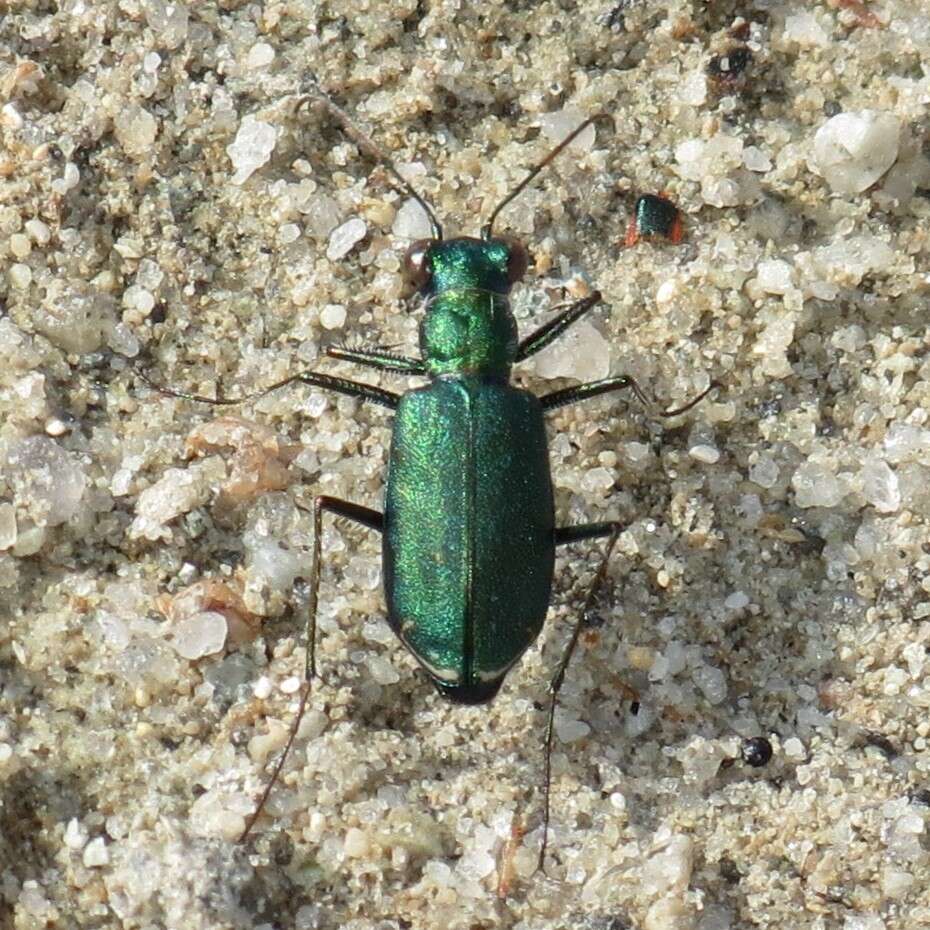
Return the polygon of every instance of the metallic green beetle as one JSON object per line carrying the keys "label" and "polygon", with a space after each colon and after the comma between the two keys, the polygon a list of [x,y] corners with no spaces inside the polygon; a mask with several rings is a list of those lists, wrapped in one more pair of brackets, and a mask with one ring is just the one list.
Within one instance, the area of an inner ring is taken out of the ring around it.
{"label": "metallic green beetle", "polygon": [[612,534],[616,524],[603,522],[556,528],[543,412],[558,406],[635,385],[628,377],[610,378],[538,397],[509,384],[511,367],[546,346],[601,300],[597,292],[565,308],[556,318],[521,341],[509,304],[509,292],[527,271],[527,252],[517,240],[491,234],[498,211],[593,120],[587,120],[562,142],[493,213],[480,239],[461,237],[443,241],[441,227],[428,206],[405,184],[425,209],[434,227],[434,238],[413,243],[405,257],[406,276],[424,298],[426,310],[420,329],[420,360],[374,350],[330,349],[331,356],[392,371],[428,376],[428,385],[397,395],[348,381],[336,389],[395,409],[383,514],[332,498],[319,498],[317,506],[382,532],[384,583],[390,625],[445,698],[474,705],[494,698],[510,668],[539,635],[549,604],[556,546]]}
{"label": "metallic green beetle", "polygon": [[[550,340],[531,339],[520,344],[507,296],[527,265],[521,245],[500,239],[456,239],[414,244],[406,263],[429,301],[419,336],[424,366],[432,382],[401,396],[396,412],[385,496],[383,556],[385,589],[391,626],[446,698],[469,705],[493,699],[510,668],[539,635],[549,604],[556,544],[566,539],[610,533],[610,524],[556,531],[544,418],[552,396],[541,399],[509,384],[510,367]],[[595,304],[596,297],[581,303],[582,312]]]}
{"label": "metallic green beetle", "polygon": [[[432,210],[340,108],[326,98],[322,101],[352,137],[390,170],[397,182],[426,210],[435,235],[413,244],[405,257],[406,274],[425,300],[426,310],[420,329],[421,359],[408,358],[383,349],[328,348],[328,356],[392,372],[426,376],[430,383],[400,395],[378,387],[317,372],[305,372],[270,386],[264,393],[298,381],[391,408],[395,414],[383,513],[330,496],[314,498],[314,540],[309,581],[307,675],[289,741],[241,838],[248,836],[280,772],[304,712],[315,673],[316,611],[321,568],[322,513],[329,512],[382,533],[384,581],[390,626],[446,699],[468,705],[492,700],[508,672],[539,635],[549,604],[556,546],[609,535],[610,542],[585,604],[586,611],[606,573],[606,560],[620,527],[609,521],[556,528],[544,419],[546,410],[628,387],[646,403],[635,381],[622,375],[536,396],[509,384],[511,367],[548,345],[601,300],[598,291],[566,307],[555,318],[520,341],[509,305],[509,291],[527,270],[527,252],[519,242],[491,233],[497,215],[534,177],[599,116],[585,121],[542,160],[494,211],[479,238],[462,237],[446,240]],[[540,864],[544,856],[549,813],[550,762],[556,697],[585,619],[582,611],[552,682],[546,739],[545,806]],[[689,404],[663,416],[682,414],[708,391]]]}

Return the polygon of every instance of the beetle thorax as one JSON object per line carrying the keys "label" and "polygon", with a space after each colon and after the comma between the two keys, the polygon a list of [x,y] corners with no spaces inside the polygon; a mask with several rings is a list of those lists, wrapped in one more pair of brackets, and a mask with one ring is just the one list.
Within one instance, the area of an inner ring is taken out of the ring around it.
{"label": "beetle thorax", "polygon": [[475,289],[457,289],[442,293],[432,298],[420,328],[420,346],[427,368],[431,374],[478,374],[507,376],[516,356],[517,348],[517,328],[506,296],[490,291]]}
{"label": "beetle thorax", "polygon": [[526,266],[526,252],[520,245],[502,238],[488,239],[459,238],[414,244],[408,252],[408,262],[412,263],[413,279],[427,299],[426,315],[420,329],[421,352],[430,374],[474,374],[507,376],[517,353],[517,328],[509,307],[509,288],[521,277]]}

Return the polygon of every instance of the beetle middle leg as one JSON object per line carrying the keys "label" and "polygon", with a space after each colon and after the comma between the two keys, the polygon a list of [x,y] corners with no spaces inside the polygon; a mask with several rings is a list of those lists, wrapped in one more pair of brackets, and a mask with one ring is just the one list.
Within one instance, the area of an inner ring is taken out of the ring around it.
{"label": "beetle middle leg", "polygon": [[[608,393],[629,389],[647,409],[651,409],[652,405],[636,381],[631,376],[616,376],[551,392],[539,398],[546,411]],[[711,381],[707,388],[683,405],[672,410],[656,412],[657,416],[668,418],[674,417],[689,411],[701,401],[713,390],[721,387],[720,382]]]}
{"label": "beetle middle leg", "polygon": [[[315,498],[313,510],[314,531],[310,573],[305,672],[298,709],[283,751],[264,790],[256,808],[247,820],[238,842],[243,842],[248,836],[261,813],[278,778],[295,739],[312,691],[312,682],[316,675],[316,619],[321,568],[321,543],[322,515],[325,510],[381,533],[383,525],[383,515],[378,511],[340,499],[323,495]],[[166,395],[216,406],[236,405],[260,397],[294,383],[304,383],[395,410],[399,401],[399,395],[379,387],[322,373],[309,371],[290,376],[257,392],[245,396],[212,398],[169,388],[152,380],[141,369],[137,369],[138,376],[152,388]],[[390,367],[384,363],[378,367]]]}
{"label": "beetle middle leg", "polygon": [[314,498],[313,515],[313,543],[310,568],[305,668],[299,704],[287,741],[255,810],[250,816],[237,842],[242,843],[248,836],[261,813],[280,774],[295,739],[312,691],[312,683],[316,675],[316,628],[318,595],[321,573],[322,516],[324,511],[347,519],[381,533],[383,525],[383,516],[381,512],[338,498],[322,495]]}
{"label": "beetle middle leg", "polygon": [[303,383],[371,402],[394,410],[399,402],[399,394],[375,386],[318,372],[309,371],[290,376],[256,392],[236,397],[219,397],[213,398],[167,387],[151,379],[141,368],[137,368],[136,372],[140,378],[153,389],[165,395],[215,406],[234,406],[261,398],[272,392],[295,383]]}

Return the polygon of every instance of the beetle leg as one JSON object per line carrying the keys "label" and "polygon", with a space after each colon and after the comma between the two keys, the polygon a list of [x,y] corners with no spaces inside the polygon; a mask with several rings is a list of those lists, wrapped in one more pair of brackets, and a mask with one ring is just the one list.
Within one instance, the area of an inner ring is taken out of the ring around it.
{"label": "beetle leg", "polygon": [[426,375],[426,367],[421,360],[405,357],[387,350],[376,348],[368,348],[354,349],[344,346],[329,346],[325,351],[327,356],[334,358],[393,372],[400,374],[413,374]]}
{"label": "beetle leg", "polygon": [[169,388],[154,381],[140,369],[136,369],[137,374],[146,384],[163,394],[174,397],[219,406],[230,406],[261,398],[274,391],[297,382],[304,383],[395,409],[399,401],[400,395],[376,386],[317,372],[304,372],[284,379],[256,392],[238,397],[226,397],[212,398]]}
{"label": "beetle leg", "polygon": [[396,410],[401,396],[395,392],[389,391],[376,386],[315,372],[307,372],[293,377],[282,383],[297,381],[330,390]]}
{"label": "beetle leg", "polygon": [[631,376],[617,376],[562,389],[546,394],[539,398],[544,410],[548,411],[558,407],[578,402],[607,393],[629,389],[644,406],[650,407],[648,399],[636,381]]}
{"label": "beetle leg", "polygon": [[555,531],[555,545],[559,546],[581,541],[606,537],[611,535],[616,530],[620,530],[622,525],[615,521],[602,521],[562,527],[557,527]]}
{"label": "beetle leg", "polygon": [[312,682],[316,675],[316,627],[318,596],[321,571],[322,512],[327,511],[338,517],[343,517],[381,533],[383,525],[383,515],[378,511],[334,497],[318,496],[314,499],[313,516],[313,527],[314,531],[309,583],[307,638],[304,679],[298,708],[284,749],[278,760],[256,808],[247,821],[244,829],[237,842],[241,843],[247,838],[263,809],[293,744],[306,709],[312,688]]}
{"label": "beetle leg", "polygon": [[[639,401],[650,411],[652,406],[645,394],[634,379],[628,376],[616,376],[563,389],[544,395],[539,398],[544,410],[548,411],[558,407],[578,402],[607,393],[626,389],[630,389]],[[655,412],[654,415],[666,418],[674,417],[689,411],[709,394],[712,390],[722,387],[721,382],[711,381],[707,388],[682,406],[668,411]]]}
{"label": "beetle leg", "polygon": [[[578,643],[580,635],[587,622],[588,615],[605,580],[611,552],[619,536],[621,529],[620,524],[586,524],[566,530],[611,526],[610,535],[598,570],[586,596],[581,612],[574,626],[571,636],[549,687],[550,698],[545,741],[545,768],[543,833],[537,868],[544,871],[550,816],[551,757],[554,735],[554,723],[558,697],[567,669]],[[605,535],[599,532],[595,535]]]}
{"label": "beetle leg", "polygon": [[566,329],[583,316],[599,303],[601,299],[600,291],[594,291],[588,296],[570,305],[550,321],[530,334],[520,342],[515,361],[520,362],[539,351],[559,337]]}

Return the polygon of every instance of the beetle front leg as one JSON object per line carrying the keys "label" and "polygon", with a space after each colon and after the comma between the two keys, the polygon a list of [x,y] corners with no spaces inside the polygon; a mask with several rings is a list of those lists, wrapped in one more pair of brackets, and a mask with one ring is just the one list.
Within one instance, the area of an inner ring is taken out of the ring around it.
{"label": "beetle front leg", "polygon": [[589,296],[571,304],[546,324],[534,331],[520,342],[515,361],[520,362],[539,351],[561,336],[565,330],[596,306],[601,300],[601,293],[595,290]]}
{"label": "beetle front leg", "polygon": [[426,367],[422,360],[411,358],[397,354],[387,349],[375,348],[359,348],[355,349],[344,346],[328,346],[324,353],[329,357],[400,374],[426,375]]}
{"label": "beetle front leg", "polygon": [[381,533],[383,526],[383,515],[375,510],[337,498],[321,495],[314,498],[313,517],[313,541],[309,582],[307,638],[304,679],[298,708],[284,749],[265,788],[256,808],[247,821],[244,829],[237,842],[242,843],[248,836],[261,813],[279,776],[296,736],[307,706],[316,672],[316,627],[319,585],[321,574],[322,516],[324,511],[353,521]]}

